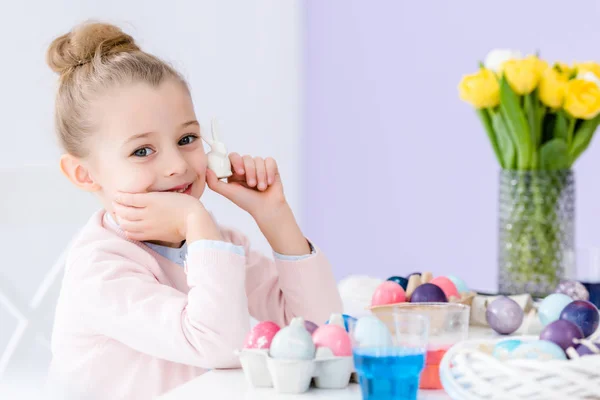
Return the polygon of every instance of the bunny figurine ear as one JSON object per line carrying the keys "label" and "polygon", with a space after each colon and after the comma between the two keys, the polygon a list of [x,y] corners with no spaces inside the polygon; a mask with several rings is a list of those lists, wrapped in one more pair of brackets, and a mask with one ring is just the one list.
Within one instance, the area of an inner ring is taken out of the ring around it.
{"label": "bunny figurine ear", "polygon": [[211,122],[211,132],[212,140],[203,135],[202,138],[208,143],[212,150],[208,154],[208,168],[214,171],[219,179],[226,178],[232,175],[231,167],[231,163],[227,154],[227,150],[224,143],[220,142],[220,135],[218,130],[217,121],[213,118]]}

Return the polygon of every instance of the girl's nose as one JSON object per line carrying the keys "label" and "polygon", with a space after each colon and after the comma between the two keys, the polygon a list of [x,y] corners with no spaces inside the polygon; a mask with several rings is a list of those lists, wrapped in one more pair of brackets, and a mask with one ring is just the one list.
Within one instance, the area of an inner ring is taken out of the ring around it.
{"label": "girl's nose", "polygon": [[171,176],[185,174],[188,168],[188,163],[182,155],[180,151],[176,150],[173,150],[165,155],[164,164],[165,176]]}

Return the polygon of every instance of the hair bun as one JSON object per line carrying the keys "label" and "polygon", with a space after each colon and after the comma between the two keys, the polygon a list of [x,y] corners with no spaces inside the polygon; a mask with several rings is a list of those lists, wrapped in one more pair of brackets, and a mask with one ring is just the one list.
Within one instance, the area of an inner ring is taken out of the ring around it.
{"label": "hair bun", "polygon": [[47,63],[54,72],[61,74],[66,72],[77,66],[91,62],[95,57],[99,58],[105,56],[122,52],[131,52],[140,50],[133,38],[114,25],[102,23],[85,23],[75,28],[70,32],[60,36],[53,41],[49,47],[47,54]]}

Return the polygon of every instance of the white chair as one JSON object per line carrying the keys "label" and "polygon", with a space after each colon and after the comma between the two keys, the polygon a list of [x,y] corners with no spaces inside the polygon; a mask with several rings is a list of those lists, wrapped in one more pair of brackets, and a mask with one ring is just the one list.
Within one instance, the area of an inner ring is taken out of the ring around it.
{"label": "white chair", "polygon": [[0,271],[0,350],[0,384],[15,378],[31,384],[31,378],[22,374],[32,374],[32,379],[45,375],[50,357],[50,341],[55,304],[59,294],[66,250],[69,242],[76,232],[99,207],[99,203],[91,194],[79,191],[59,172],[58,165],[38,165],[32,166],[0,169],[0,186],[3,192],[0,201],[0,241],[6,261]]}

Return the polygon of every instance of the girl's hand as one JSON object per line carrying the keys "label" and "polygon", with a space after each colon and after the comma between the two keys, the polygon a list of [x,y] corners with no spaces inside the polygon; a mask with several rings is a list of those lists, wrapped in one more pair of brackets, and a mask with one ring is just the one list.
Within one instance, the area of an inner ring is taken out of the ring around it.
{"label": "girl's hand", "polygon": [[288,255],[304,255],[310,253],[310,248],[297,223],[290,207],[286,202],[281,181],[276,162],[271,158],[263,159],[259,157],[241,156],[236,153],[230,153],[233,176],[229,177],[227,183],[218,180],[213,170],[207,169],[207,184],[211,189],[227,198],[252,215],[274,251]]}
{"label": "girl's hand", "polygon": [[[166,192],[130,193],[119,192],[113,203],[113,208],[117,221],[126,234],[128,238],[140,241],[161,241],[171,243],[181,243],[184,239],[190,241],[201,239],[221,240],[220,232],[212,219],[200,201],[186,194]],[[190,238],[191,233],[194,237]]]}
{"label": "girl's hand", "polygon": [[207,183],[210,189],[222,195],[252,215],[255,219],[266,217],[265,213],[277,212],[286,202],[276,161],[272,158],[253,157],[246,155],[242,157],[237,153],[231,153],[229,156],[231,163],[233,175],[227,179],[227,183],[218,180],[215,173],[207,168]]}

